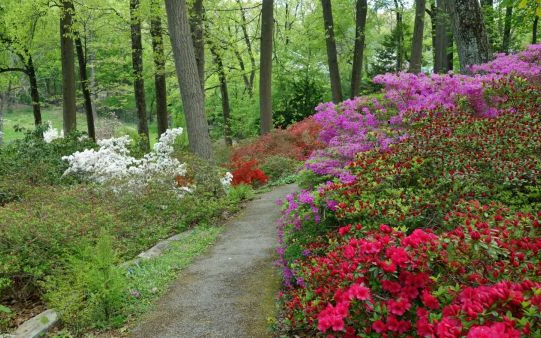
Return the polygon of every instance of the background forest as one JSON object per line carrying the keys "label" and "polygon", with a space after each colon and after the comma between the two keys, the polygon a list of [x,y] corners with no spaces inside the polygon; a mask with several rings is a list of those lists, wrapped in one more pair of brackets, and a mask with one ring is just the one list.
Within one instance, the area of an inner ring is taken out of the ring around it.
{"label": "background forest", "polygon": [[[170,126],[183,126],[185,122],[174,67],[163,2],[150,0],[128,1],[87,0],[74,2],[73,29],[79,60],[75,79],[80,80],[80,67],[86,65],[86,75],[93,114],[98,124],[112,124],[111,117],[117,118],[119,132],[134,134],[138,118],[133,83],[135,74],[132,56],[131,24],[135,21],[141,26],[142,49],[141,79],[144,83],[144,112],[148,119],[152,143],[157,137],[156,113],[159,106],[154,78],[157,73],[165,76],[165,93]],[[52,1],[5,1],[0,4],[0,118],[1,142],[23,137],[14,130],[32,127],[31,102],[38,100],[45,121],[51,121],[54,128],[61,128],[62,74],[59,22],[63,12],[61,3]],[[261,3],[256,1],[205,1],[202,22],[197,20],[197,9],[201,2],[189,3],[192,27],[203,30],[205,109],[212,139],[220,139],[224,134],[224,109],[230,114],[231,137],[237,140],[257,135],[259,131],[258,87],[261,25]],[[318,103],[331,100],[331,96],[321,3],[317,1],[296,0],[292,1],[276,1],[274,11],[274,30],[272,88],[274,125],[283,127],[312,113]],[[362,82],[359,93],[351,93],[350,85],[355,43],[355,0],[335,0],[332,5],[341,90],[346,97],[372,92],[376,89],[369,79],[377,74],[407,69],[410,59],[416,6],[410,1],[369,1],[367,5],[364,52],[362,56]],[[505,1],[483,1],[488,33],[493,51],[516,51],[531,42],[537,22],[535,2]],[[422,72],[434,71],[436,58],[434,54],[432,31],[436,31],[437,4],[429,0],[426,5],[422,53]],[[84,97],[78,80],[76,98],[78,130],[86,130]],[[449,70],[459,70],[455,47],[450,41],[446,52],[455,56]],[[163,42],[163,71],[160,65],[157,40]]]}

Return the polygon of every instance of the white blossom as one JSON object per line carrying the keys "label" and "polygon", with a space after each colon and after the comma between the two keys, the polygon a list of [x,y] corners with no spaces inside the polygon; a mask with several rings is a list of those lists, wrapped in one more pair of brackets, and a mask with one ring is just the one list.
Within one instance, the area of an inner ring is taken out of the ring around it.
{"label": "white blossom", "polygon": [[233,181],[233,177],[232,173],[228,172],[226,172],[220,179],[220,181],[224,189],[228,189],[231,185],[232,179]]}
{"label": "white blossom", "polygon": [[51,121],[47,121],[47,128],[44,132],[43,134],[43,138],[46,143],[50,143],[55,140],[64,137],[63,130],[59,131],[55,128],[53,128]]}
{"label": "white blossom", "polygon": [[131,156],[127,147],[131,142],[130,136],[100,140],[97,142],[99,149],[89,149],[61,158],[69,162],[69,167],[63,175],[80,175],[93,182],[101,184],[109,183],[116,192],[125,190],[136,191],[146,186],[150,183],[165,183],[173,188],[179,196],[193,191],[193,187],[179,187],[175,185],[175,177],[186,175],[186,164],[171,156],[174,150],[173,145],[176,138],[183,133],[182,127],[166,131],[160,138],[159,142],[154,145],[153,151],[138,159]]}

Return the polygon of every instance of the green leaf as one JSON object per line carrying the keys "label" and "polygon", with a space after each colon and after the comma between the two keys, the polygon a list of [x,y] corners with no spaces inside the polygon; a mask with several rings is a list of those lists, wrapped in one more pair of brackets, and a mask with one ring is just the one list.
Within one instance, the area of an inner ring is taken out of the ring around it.
{"label": "green leaf", "polygon": [[0,304],[0,313],[12,314],[10,313],[12,313],[11,309],[10,309],[7,307]]}

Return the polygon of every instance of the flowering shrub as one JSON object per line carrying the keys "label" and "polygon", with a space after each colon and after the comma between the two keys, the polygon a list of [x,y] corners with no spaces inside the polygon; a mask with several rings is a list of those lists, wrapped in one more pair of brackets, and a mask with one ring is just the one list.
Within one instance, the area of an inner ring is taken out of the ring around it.
{"label": "flowering shrub", "polygon": [[131,191],[139,189],[152,181],[160,180],[167,183],[179,193],[190,192],[192,187],[175,185],[174,182],[179,182],[178,177],[184,176],[186,172],[186,165],[181,163],[177,159],[172,157],[174,140],[183,132],[182,128],[168,129],[160,138],[159,142],[154,145],[153,151],[145,155],[140,159],[130,156],[127,146],[131,141],[129,136],[107,139],[98,141],[99,150],[89,149],[61,158],[69,163],[70,167],[65,171],[64,175],[79,175],[99,184],[112,183],[115,190],[127,189]]}
{"label": "flowering shrub", "polygon": [[53,124],[49,121],[47,121],[47,128],[43,133],[43,139],[46,143],[50,143],[55,140],[61,138],[63,138],[63,130],[59,131],[51,125]]}
{"label": "flowering shrub", "polygon": [[266,183],[268,178],[257,166],[257,160],[252,160],[245,162],[239,162],[235,164],[236,169],[232,173],[232,180],[231,182],[233,186],[244,184],[250,185],[259,184],[261,185]]}
{"label": "flowering shrub", "polygon": [[358,98],[337,105],[330,103],[320,105],[314,118],[321,126],[319,139],[326,147],[315,152],[305,164],[312,182],[283,201],[283,216],[279,223],[279,253],[284,272],[285,289],[281,294],[285,327],[296,335],[352,337],[378,336],[469,337],[512,337],[541,335],[541,264],[539,260],[541,249],[541,190],[539,186],[541,138],[540,115],[539,46],[534,46],[516,56],[500,56],[492,63],[474,68],[475,76],[450,75],[418,76],[409,74],[387,75],[378,78],[386,88],[386,100]]}

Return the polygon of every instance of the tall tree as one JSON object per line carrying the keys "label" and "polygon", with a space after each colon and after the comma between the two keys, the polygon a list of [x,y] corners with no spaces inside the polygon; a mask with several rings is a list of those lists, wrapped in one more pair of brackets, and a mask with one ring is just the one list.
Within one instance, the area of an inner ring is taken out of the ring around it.
{"label": "tall tree", "polygon": [[396,71],[403,71],[404,53],[404,26],[402,12],[402,3],[398,0],[394,0],[396,20],[396,47],[397,51],[396,52]]}
{"label": "tall tree", "polygon": [[253,50],[252,45],[248,32],[248,21],[247,21],[245,8],[242,5],[241,0],[237,0],[238,5],[240,10],[241,18],[240,27],[242,31],[245,44],[246,44],[248,54],[250,61],[251,67],[249,81],[250,88],[248,90],[250,96],[252,96],[255,77],[256,71],[256,62]]}
{"label": "tall tree", "polygon": [[204,91],[205,75],[205,53],[204,20],[205,17],[203,0],[194,0],[193,5],[191,9],[190,22],[190,29],[191,27],[193,41],[198,72],[203,92],[203,96],[205,95]]}
{"label": "tall tree", "polygon": [[539,16],[535,15],[535,16],[532,28],[532,44],[536,44],[537,42],[537,36],[538,26]]}
{"label": "tall tree", "polygon": [[331,87],[333,102],[337,103],[343,100],[341,85],[335,38],[334,31],[334,26],[332,10],[331,0],[321,0],[323,15],[324,29],[326,37],[326,45]]}
{"label": "tall tree", "polygon": [[490,45],[494,48],[495,44],[496,29],[495,28],[495,22],[494,0],[481,0],[480,2],[484,19],[489,40]]}
{"label": "tall tree", "polygon": [[261,15],[261,35],[260,68],[260,84],[259,88],[260,98],[260,112],[261,134],[268,133],[272,128],[272,61],[273,39],[273,28],[274,24],[273,15],[273,0],[263,0]]}
{"label": "tall tree", "polygon": [[86,115],[87,123],[87,129],[89,137],[93,140],[96,141],[95,125],[93,109],[91,95],[88,78],[87,71],[87,65],[86,56],[84,51],[82,42],[80,36],[76,32],[75,39],[75,43],[79,67],[79,74],[84,102],[84,106]]}
{"label": "tall tree", "polygon": [[426,5],[426,0],[415,0],[415,13],[414,30],[411,51],[411,60],[409,70],[409,72],[413,73],[417,73],[421,72],[422,60],[423,35],[424,29],[424,20]]}
{"label": "tall tree", "polygon": [[350,97],[352,98],[359,94],[360,88],[363,57],[365,41],[365,31],[367,12],[368,7],[367,4],[367,0],[356,0],[356,26],[355,41],[353,61],[352,69],[351,84],[351,92]]}
{"label": "tall tree", "polygon": [[158,0],[152,0],[151,7],[151,27],[150,31],[152,39],[153,54],[154,62],[154,73],[155,85],[156,101],[157,123],[159,136],[167,130],[168,125],[167,99],[165,65],[165,59],[163,39],[163,32],[161,20],[161,13],[162,9]]}
{"label": "tall tree", "polygon": [[467,72],[470,65],[488,62],[491,58],[491,49],[489,43],[486,29],[483,21],[483,17],[480,6],[477,0],[448,0],[448,4],[452,28],[458,51],[461,72]]}
{"label": "tall tree", "polygon": [[229,98],[229,94],[227,84],[227,78],[224,67],[222,57],[217,47],[213,42],[209,42],[210,46],[210,50],[212,55],[217,69],[219,79],[222,107],[222,113],[224,125],[224,138],[226,145],[231,146],[232,144],[231,129],[231,125],[230,118],[231,112]]}
{"label": "tall tree", "polygon": [[62,68],[63,90],[63,125],[64,133],[68,134],[76,130],[76,92],[75,75],[74,52],[73,29],[72,30],[73,17],[73,4],[71,0],[62,0],[62,12],[60,24],[61,44],[61,58]]}
{"label": "tall tree", "polygon": [[197,155],[210,161],[213,161],[213,155],[205,113],[203,93],[200,81],[190,27],[189,22],[187,8],[185,0],[165,0],[169,32],[180,90],[183,103],[190,149]]}
{"label": "tall tree", "polygon": [[510,52],[509,51],[511,40],[511,28],[512,18],[513,8],[512,4],[510,4],[506,6],[506,10],[504,22],[504,27],[503,38],[501,47],[500,51],[506,53]]}
{"label": "tall tree", "polygon": [[130,0],[130,21],[131,33],[132,61],[134,82],[134,91],[136,106],[138,121],[138,133],[142,136],[141,141],[141,147],[145,150],[150,149],[149,133],[147,116],[143,73],[143,52],[141,30],[141,14],[139,9],[140,5],[140,0]]}

